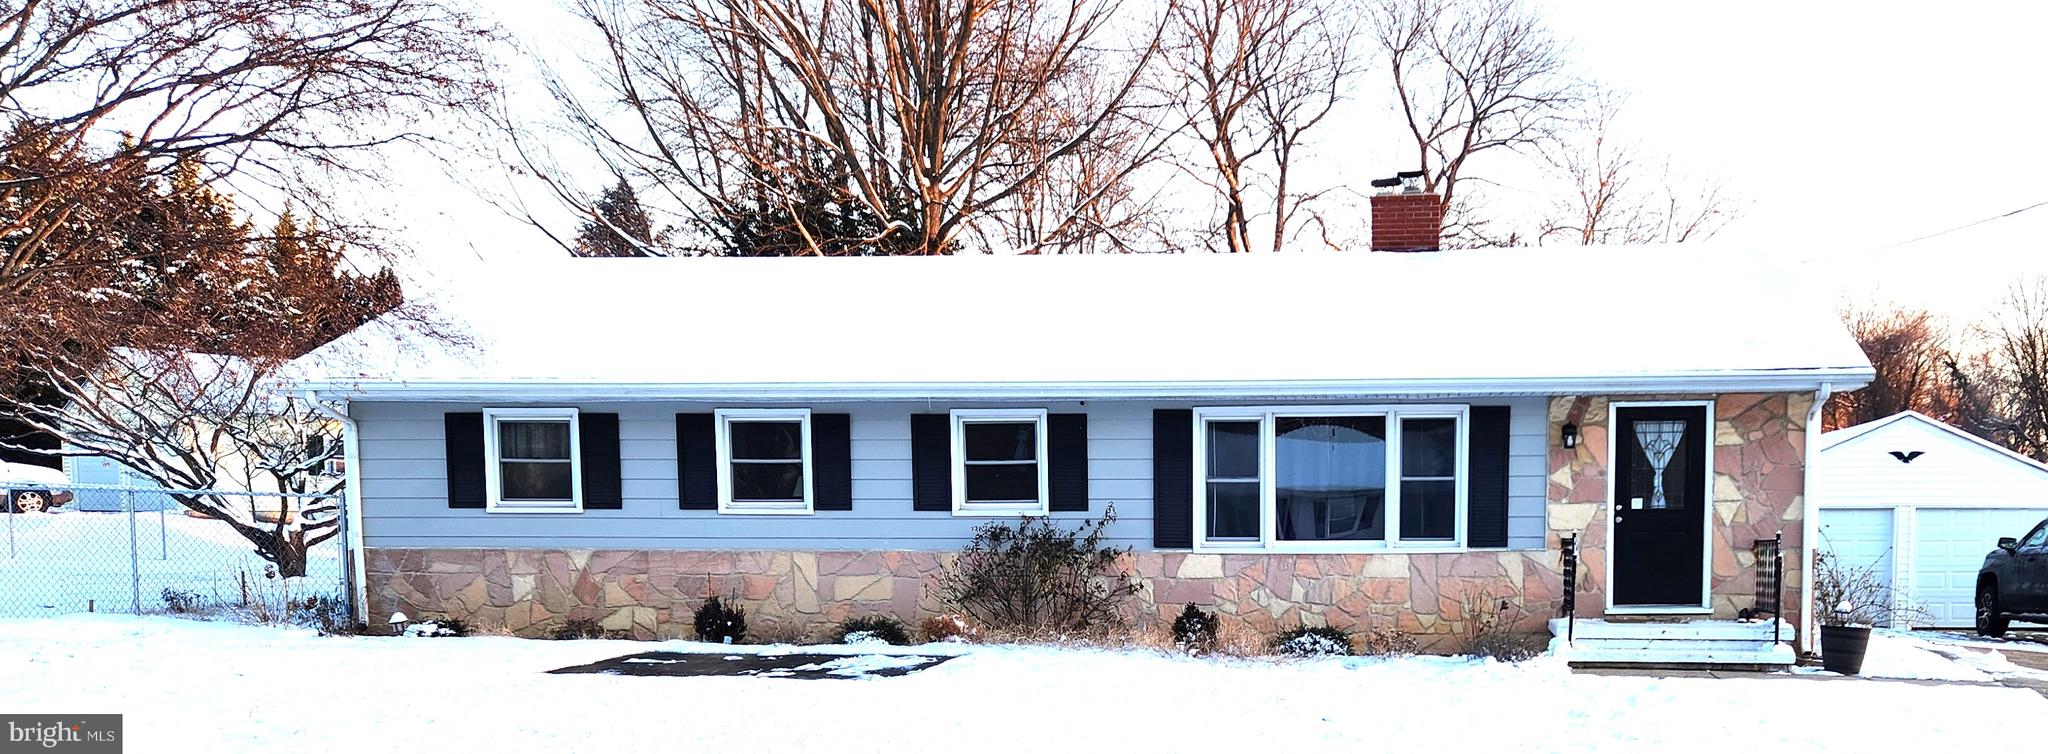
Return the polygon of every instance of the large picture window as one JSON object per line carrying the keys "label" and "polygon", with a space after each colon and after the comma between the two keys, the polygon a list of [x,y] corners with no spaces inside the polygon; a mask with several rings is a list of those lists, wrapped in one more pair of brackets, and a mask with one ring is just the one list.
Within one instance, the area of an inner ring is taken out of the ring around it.
{"label": "large picture window", "polygon": [[1033,515],[1047,513],[1046,412],[1041,409],[956,410],[952,415],[953,434],[952,441],[954,506],[956,514]]}
{"label": "large picture window", "polygon": [[1462,406],[1363,406],[1355,407],[1227,407],[1197,410],[1197,517],[1202,547],[1312,551],[1346,551],[1407,546],[1458,546],[1463,537],[1465,467]]}
{"label": "large picture window", "polygon": [[808,409],[725,409],[716,412],[718,428],[716,453],[720,471],[719,510],[728,513],[808,513],[812,511],[812,476],[810,468],[810,415]]}
{"label": "large picture window", "polygon": [[527,511],[580,511],[582,506],[577,410],[572,408],[505,408],[485,410],[486,483],[489,509]]}

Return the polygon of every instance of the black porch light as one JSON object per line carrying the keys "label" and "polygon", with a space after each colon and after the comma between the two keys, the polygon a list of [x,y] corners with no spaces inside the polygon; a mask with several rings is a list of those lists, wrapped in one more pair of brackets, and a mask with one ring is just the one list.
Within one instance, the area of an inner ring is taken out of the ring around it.
{"label": "black porch light", "polygon": [[1561,435],[1560,439],[1562,447],[1568,449],[1575,448],[1579,438],[1578,426],[1573,423],[1564,423],[1561,428]]}

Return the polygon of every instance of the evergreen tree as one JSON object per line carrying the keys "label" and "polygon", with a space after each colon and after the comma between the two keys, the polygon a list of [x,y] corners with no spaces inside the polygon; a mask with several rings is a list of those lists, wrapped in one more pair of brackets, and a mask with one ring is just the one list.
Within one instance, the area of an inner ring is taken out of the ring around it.
{"label": "evergreen tree", "polygon": [[648,217],[633,188],[621,177],[615,185],[605,190],[591,206],[592,217],[587,219],[579,230],[572,253],[579,257],[632,257],[657,256],[651,249],[657,240]]}

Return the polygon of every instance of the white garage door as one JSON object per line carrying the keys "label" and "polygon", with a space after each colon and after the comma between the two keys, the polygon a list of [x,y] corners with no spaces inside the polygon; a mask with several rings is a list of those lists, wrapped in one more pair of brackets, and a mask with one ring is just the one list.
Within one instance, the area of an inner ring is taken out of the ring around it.
{"label": "white garage door", "polygon": [[1975,578],[1987,552],[1993,549],[1998,538],[2003,536],[2020,537],[2048,515],[2048,509],[1939,509],[1921,508],[1916,512],[1913,572],[1914,576],[1914,600],[1930,613],[1931,626],[1966,627],[1973,624]]}
{"label": "white garage door", "polygon": [[[1826,509],[1821,512],[1821,548],[1832,556],[1844,568],[1867,569],[1887,591],[1883,599],[1889,599],[1888,593],[1893,572],[1893,509]],[[1822,606],[1823,611],[1833,606]]]}

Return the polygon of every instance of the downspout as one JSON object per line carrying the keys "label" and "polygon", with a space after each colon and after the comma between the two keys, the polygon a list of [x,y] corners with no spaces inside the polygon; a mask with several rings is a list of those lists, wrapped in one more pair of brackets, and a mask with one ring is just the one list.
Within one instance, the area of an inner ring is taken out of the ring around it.
{"label": "downspout", "polygon": [[1823,410],[1833,391],[1831,382],[1823,382],[1817,390],[1805,424],[1803,469],[1804,489],[1802,500],[1802,532],[1800,552],[1802,563],[1800,571],[1801,615],[1802,622],[1798,634],[1800,647],[1811,649],[1817,629],[1817,615],[1814,603],[1814,550],[1819,540],[1817,481],[1819,476],[1815,471],[1818,464]]}
{"label": "downspout", "polygon": [[363,546],[361,498],[360,452],[358,426],[348,412],[348,402],[343,398],[339,410],[320,401],[315,390],[306,390],[303,398],[316,410],[342,424],[345,473],[343,497],[345,556],[349,566],[349,586],[356,620],[367,623],[366,564],[366,553]]}

